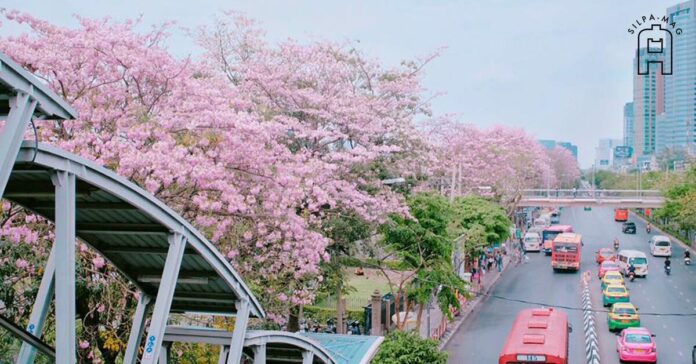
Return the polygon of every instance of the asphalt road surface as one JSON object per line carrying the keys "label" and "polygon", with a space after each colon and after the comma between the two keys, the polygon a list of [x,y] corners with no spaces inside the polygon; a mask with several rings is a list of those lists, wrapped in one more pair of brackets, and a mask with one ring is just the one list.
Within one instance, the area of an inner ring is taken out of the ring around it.
{"label": "asphalt road surface", "polygon": [[[584,242],[581,271],[591,270],[592,274],[591,288],[594,309],[604,311],[601,302],[601,291],[596,276],[597,267],[594,254],[600,247],[611,247],[614,238],[619,237],[622,249],[633,249],[645,251],[649,258],[649,272],[647,278],[640,278],[628,283],[632,302],[640,309],[642,325],[650,329],[656,336],[659,362],[667,364],[690,363],[691,348],[696,344],[696,265],[686,267],[683,263],[683,247],[673,243],[673,267],[671,276],[667,277],[662,269],[664,258],[654,258],[649,256],[648,241],[649,237],[642,222],[631,216],[630,220],[637,222],[637,235],[626,235],[621,233],[621,224],[613,221],[613,208],[594,208],[590,211],[585,211],[581,208],[563,208],[561,223],[572,225],[576,232],[582,233]],[[530,261],[508,269],[497,283],[492,295],[539,303],[535,305],[515,302],[493,297],[486,298],[479,307],[459,329],[445,348],[450,354],[449,363],[497,363],[499,353],[518,311],[524,308],[546,305],[554,305],[581,308],[581,273],[554,273],[550,265],[550,257],[535,253],[529,253]],[[566,310],[574,330],[570,335],[570,364],[582,364],[586,363],[581,310]],[[615,348],[616,336],[608,331],[605,312],[598,312],[596,318],[603,364],[618,363],[618,355]],[[668,316],[651,314],[685,314],[688,316]]]}

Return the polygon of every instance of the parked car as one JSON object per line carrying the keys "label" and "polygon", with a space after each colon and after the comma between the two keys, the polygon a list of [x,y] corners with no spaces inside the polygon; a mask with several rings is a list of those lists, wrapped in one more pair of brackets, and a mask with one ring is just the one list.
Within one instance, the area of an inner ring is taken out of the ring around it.
{"label": "parked car", "polygon": [[624,222],[622,225],[622,232],[628,234],[636,234],[636,226],[634,222]]}
{"label": "parked car", "polygon": [[602,248],[597,251],[596,258],[596,262],[599,264],[607,260],[610,260],[615,261],[616,259],[616,255],[615,251],[611,248]]}
{"label": "parked car", "polygon": [[638,309],[631,303],[616,303],[611,308],[608,314],[607,318],[609,330],[612,331],[619,329],[623,329],[631,327],[640,327],[640,317],[638,313]]}
{"label": "parked car", "polygon": [[656,235],[650,238],[649,244],[650,246],[650,251],[653,256],[662,256],[664,257],[672,255],[672,250],[671,241],[669,237],[662,235]]}
{"label": "parked car", "polygon": [[620,267],[615,261],[607,260],[602,263],[599,268],[598,273],[598,278],[601,279],[604,277],[607,272],[611,271],[620,272]]}
{"label": "parked car", "polygon": [[653,334],[646,328],[639,327],[637,328],[629,328],[622,330],[617,339],[617,350],[619,354],[619,360],[622,362],[640,362],[657,363],[657,349]]}

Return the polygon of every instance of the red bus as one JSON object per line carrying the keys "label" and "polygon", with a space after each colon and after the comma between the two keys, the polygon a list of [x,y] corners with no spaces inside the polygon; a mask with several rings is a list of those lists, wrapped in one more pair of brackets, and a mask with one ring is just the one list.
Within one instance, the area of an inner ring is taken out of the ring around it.
{"label": "red bus", "polygon": [[506,340],[499,358],[499,364],[568,364],[568,356],[569,334],[571,330],[566,313],[553,308],[534,308],[520,311]]}
{"label": "red bus", "polygon": [[554,271],[559,270],[579,270],[581,262],[582,238],[581,234],[571,233],[561,233],[553,240],[552,247],[552,253],[551,264]]}
{"label": "red bus", "polygon": [[624,222],[628,220],[628,209],[615,208],[614,213],[614,218],[616,222]]}
{"label": "red bus", "polygon": [[573,232],[573,227],[569,225],[553,225],[549,227],[544,229],[542,233],[543,250],[546,255],[551,255],[552,251],[552,243],[556,236],[562,233],[566,233]]}

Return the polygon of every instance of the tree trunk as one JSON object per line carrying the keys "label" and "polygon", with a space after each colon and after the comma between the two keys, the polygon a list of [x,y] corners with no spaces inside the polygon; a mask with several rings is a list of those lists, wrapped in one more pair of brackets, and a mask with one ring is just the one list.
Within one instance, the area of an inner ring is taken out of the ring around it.
{"label": "tree trunk", "polygon": [[337,321],[336,319],[337,331],[338,334],[345,334],[345,326],[343,321],[344,315],[344,308],[342,304],[342,287],[339,285],[336,291],[336,313]]}
{"label": "tree trunk", "polygon": [[[417,315],[416,326],[416,330],[420,335],[422,319],[422,315],[424,310],[424,306],[423,304],[419,304],[419,307]],[[430,334],[431,333],[428,333],[428,337]]]}

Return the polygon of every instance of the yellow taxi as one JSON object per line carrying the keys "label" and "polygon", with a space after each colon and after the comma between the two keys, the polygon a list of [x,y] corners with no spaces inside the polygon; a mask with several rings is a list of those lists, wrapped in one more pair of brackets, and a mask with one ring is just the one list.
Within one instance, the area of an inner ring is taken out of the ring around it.
{"label": "yellow taxi", "polygon": [[606,307],[619,302],[630,302],[630,298],[628,289],[624,285],[616,284],[609,284],[603,291],[603,306]]}
{"label": "yellow taxi", "polygon": [[609,271],[604,274],[604,276],[601,281],[601,287],[603,291],[608,285],[616,284],[620,285],[624,285],[624,279],[620,272],[616,271]]}
{"label": "yellow taxi", "polygon": [[612,305],[607,318],[609,330],[612,331],[619,329],[623,329],[631,327],[640,327],[641,325],[638,310],[632,303],[619,302]]}

